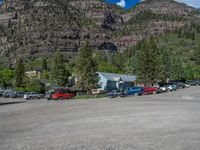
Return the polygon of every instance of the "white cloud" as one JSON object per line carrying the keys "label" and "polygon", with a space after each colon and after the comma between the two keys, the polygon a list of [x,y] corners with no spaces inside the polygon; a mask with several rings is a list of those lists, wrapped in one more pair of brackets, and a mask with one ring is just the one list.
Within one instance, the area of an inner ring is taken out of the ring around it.
{"label": "white cloud", "polygon": [[193,7],[199,8],[200,4],[200,1],[198,0],[176,0],[177,2],[181,2]]}
{"label": "white cloud", "polygon": [[121,1],[116,3],[116,4],[121,7],[125,8],[126,7],[126,3],[125,0],[119,0]]}

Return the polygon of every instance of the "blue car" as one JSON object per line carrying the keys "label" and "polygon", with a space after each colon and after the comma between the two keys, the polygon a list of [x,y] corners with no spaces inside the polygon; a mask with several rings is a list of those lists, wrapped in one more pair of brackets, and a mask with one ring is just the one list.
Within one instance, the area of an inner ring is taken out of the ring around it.
{"label": "blue car", "polygon": [[142,95],[144,91],[144,89],[142,87],[131,87],[127,89],[126,94],[129,95],[137,95],[135,96]]}
{"label": "blue car", "polygon": [[121,97],[125,97],[125,95],[124,91],[118,90],[114,90],[107,94],[107,97],[112,98]]}

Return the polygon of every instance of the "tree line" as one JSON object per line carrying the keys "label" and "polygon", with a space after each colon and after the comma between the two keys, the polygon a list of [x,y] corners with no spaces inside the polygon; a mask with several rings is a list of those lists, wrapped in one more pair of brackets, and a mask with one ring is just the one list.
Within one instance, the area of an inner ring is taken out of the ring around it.
{"label": "tree line", "polygon": [[[18,90],[29,91],[44,92],[45,88],[44,81],[50,82],[52,86],[73,86],[75,83],[75,88],[89,92],[91,89],[98,88],[98,81],[99,79],[96,73],[98,71],[104,72],[117,73],[132,74],[137,75],[137,82],[139,83],[152,84],[158,82],[166,82],[170,80],[176,81],[191,80],[195,78],[199,78],[200,72],[200,67],[196,66],[197,67],[193,67],[188,63],[184,63],[181,56],[177,56],[175,52],[164,48],[160,48],[158,43],[158,39],[154,37],[142,41],[122,53],[112,53],[96,51],[93,49],[89,42],[88,42],[80,49],[79,53],[76,57],[71,60],[65,59],[59,49],[55,51],[54,57],[49,61],[44,58],[40,64],[43,71],[40,79],[34,78],[28,78],[25,73],[26,68],[22,58],[19,58],[16,63],[14,69],[4,68],[0,70],[0,85],[5,88],[11,86],[15,86]],[[196,63],[200,63],[197,60]],[[198,56],[200,55],[198,51]]]}

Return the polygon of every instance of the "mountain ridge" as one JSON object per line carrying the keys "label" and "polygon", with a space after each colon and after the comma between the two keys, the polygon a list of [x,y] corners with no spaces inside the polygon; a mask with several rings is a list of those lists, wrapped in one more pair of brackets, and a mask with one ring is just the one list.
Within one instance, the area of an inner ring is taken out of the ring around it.
{"label": "mountain ridge", "polygon": [[183,26],[191,21],[199,22],[199,12],[198,10],[183,4],[170,0],[148,0],[139,4],[129,11],[125,11],[117,6],[109,4],[101,0],[93,0],[89,1],[73,0],[66,2],[62,0],[30,0],[28,3],[24,0],[13,0],[6,5],[5,4],[1,5],[0,18],[0,54],[5,57],[7,57],[14,62],[16,57],[23,57],[30,60],[40,57],[51,57],[58,48],[68,57],[74,57],[85,42],[89,41],[95,49],[113,52],[121,52],[145,38],[152,36],[159,36],[165,34],[166,31],[171,31]]}

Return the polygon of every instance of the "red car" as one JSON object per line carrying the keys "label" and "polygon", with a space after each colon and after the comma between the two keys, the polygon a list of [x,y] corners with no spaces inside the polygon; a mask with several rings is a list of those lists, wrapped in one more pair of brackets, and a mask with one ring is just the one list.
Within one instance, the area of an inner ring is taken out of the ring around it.
{"label": "red car", "polygon": [[61,88],[57,89],[53,90],[54,91],[50,93],[52,94],[50,94],[48,99],[58,100],[67,99],[71,99],[75,97],[76,95],[76,93],[69,89],[65,88]]}
{"label": "red car", "polygon": [[144,86],[144,94],[156,94],[158,89],[153,87],[148,86]]}

